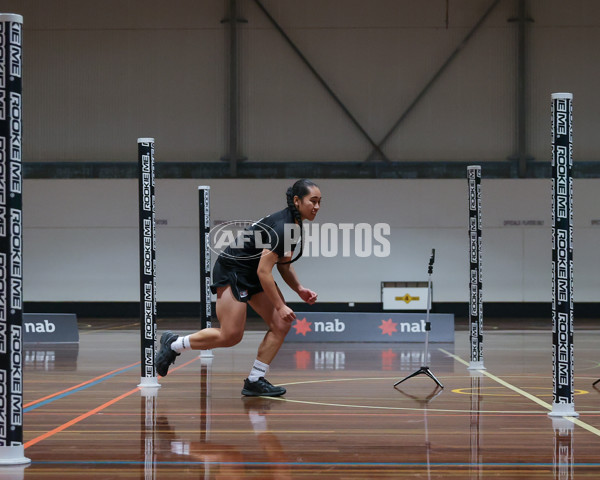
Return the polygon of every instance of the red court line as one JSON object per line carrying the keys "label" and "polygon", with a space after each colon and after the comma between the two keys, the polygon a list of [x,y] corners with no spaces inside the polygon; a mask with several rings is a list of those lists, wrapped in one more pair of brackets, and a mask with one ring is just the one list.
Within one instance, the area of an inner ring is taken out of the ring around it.
{"label": "red court line", "polygon": [[[25,449],[38,443],[43,440],[63,431],[69,427],[95,414],[112,405],[136,392],[141,390],[137,387],[124,393],[93,409],[49,431],[23,444]],[[175,371],[188,365],[198,360],[201,356],[198,356],[193,359],[172,369],[171,372]]]}
{"label": "red court line", "polygon": [[117,397],[104,404],[77,417],[35,438],[24,444],[24,448],[27,448],[55,434],[60,432],[77,423],[102,410],[139,390],[137,387],[136,388]]}
{"label": "red court line", "polygon": [[136,363],[132,364],[106,373],[76,385],[52,394],[33,401],[23,405],[24,408],[34,405],[38,403],[54,397],[59,395],[76,389],[105,377],[126,369],[130,368],[141,363],[140,361]]}

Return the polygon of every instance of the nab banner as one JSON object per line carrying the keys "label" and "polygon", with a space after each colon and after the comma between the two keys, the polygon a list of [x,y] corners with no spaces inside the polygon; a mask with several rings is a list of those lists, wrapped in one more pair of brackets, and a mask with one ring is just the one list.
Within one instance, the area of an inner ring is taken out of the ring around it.
{"label": "nab banner", "polygon": [[35,343],[79,343],[79,336],[76,314],[23,314],[23,321],[24,343],[28,344]]}
{"label": "nab banner", "polygon": [[[348,313],[344,312],[334,313],[296,312],[296,317],[286,338],[286,342],[421,342],[425,340],[426,313]],[[454,314],[430,314],[429,319],[431,326],[429,334],[429,342],[454,342]]]}

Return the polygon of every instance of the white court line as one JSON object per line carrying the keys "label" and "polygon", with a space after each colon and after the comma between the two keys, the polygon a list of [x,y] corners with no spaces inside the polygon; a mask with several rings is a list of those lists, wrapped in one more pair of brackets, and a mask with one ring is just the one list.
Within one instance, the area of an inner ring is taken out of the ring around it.
{"label": "white court line", "polygon": [[[551,411],[552,410],[552,406],[536,397],[490,373],[486,370],[477,370],[477,371],[509,389],[527,398],[541,406]],[[600,436],[600,430],[574,417],[564,416],[563,418],[573,423],[598,436]],[[440,351],[468,367],[470,364],[459,357],[441,348]]]}

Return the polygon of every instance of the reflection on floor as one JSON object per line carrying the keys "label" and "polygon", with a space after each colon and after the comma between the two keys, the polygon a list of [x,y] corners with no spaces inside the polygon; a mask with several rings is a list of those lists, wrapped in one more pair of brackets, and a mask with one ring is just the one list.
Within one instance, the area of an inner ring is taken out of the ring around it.
{"label": "reflection on floor", "polygon": [[[599,391],[591,387],[600,374],[597,347],[600,332],[591,329],[576,339],[576,408],[580,415],[579,421],[549,419],[547,406],[552,403],[551,333],[535,330],[486,332],[484,345],[486,371],[468,371],[468,332],[457,332],[454,344],[430,344],[427,359],[421,344],[336,343],[284,344],[268,376],[272,383],[285,385],[288,391],[284,398],[244,398],[239,394],[264,332],[248,331],[242,343],[232,348],[215,350],[213,359],[201,359],[196,352],[185,352],[156,389],[137,390],[140,377],[139,332],[128,327],[121,329],[92,328],[81,333],[80,345],[27,346],[25,350],[25,449],[33,464],[15,473],[0,468],[1,478],[85,478],[90,479],[133,478],[145,479],[200,478],[431,478],[599,478],[600,424]],[[394,388],[395,383],[426,364],[445,385],[442,390],[427,376],[414,376]]]}

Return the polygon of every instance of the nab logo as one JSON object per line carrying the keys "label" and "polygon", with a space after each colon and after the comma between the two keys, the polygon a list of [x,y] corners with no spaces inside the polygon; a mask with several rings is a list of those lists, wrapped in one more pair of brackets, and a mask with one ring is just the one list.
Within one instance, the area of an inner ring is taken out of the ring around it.
{"label": "nab logo", "polygon": [[55,324],[44,318],[43,322],[29,323],[24,323],[25,332],[38,333],[53,333],[57,330]]}
{"label": "nab logo", "polygon": [[293,327],[296,331],[296,335],[301,335],[306,336],[307,333],[312,332],[326,332],[339,333],[344,331],[346,327],[345,323],[336,318],[332,321],[318,321],[308,322],[306,318],[301,319],[297,319]]}
{"label": "nab logo", "polygon": [[336,318],[334,321],[317,322],[316,320],[314,323],[314,332],[343,332],[346,327],[345,323]]}

